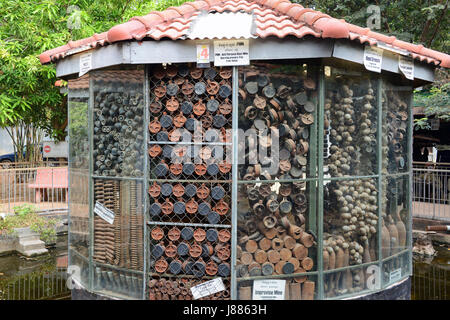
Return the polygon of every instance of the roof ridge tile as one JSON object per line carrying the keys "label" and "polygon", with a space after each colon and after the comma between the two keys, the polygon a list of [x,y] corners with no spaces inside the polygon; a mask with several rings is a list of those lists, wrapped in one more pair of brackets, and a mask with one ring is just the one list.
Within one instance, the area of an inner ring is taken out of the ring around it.
{"label": "roof ridge tile", "polygon": [[450,68],[450,55],[427,48],[422,45],[418,45],[400,40],[393,36],[389,36],[355,25],[346,22],[342,19],[337,19],[323,13],[286,0],[198,0],[185,3],[179,6],[172,6],[161,12],[153,11],[146,15],[133,17],[126,22],[115,26],[100,34],[95,33],[90,37],[74,41],[70,41],[65,45],[45,51],[39,56],[41,63],[45,64],[65,57],[78,49],[98,47],[125,40],[141,40],[146,37],[158,40],[165,37],[172,39],[184,39],[186,33],[195,17],[202,11],[233,12],[242,11],[254,14],[257,25],[257,35],[263,38],[272,35],[281,38],[291,34],[300,38],[308,34],[324,38],[349,39],[353,41],[358,41],[362,44],[367,43],[374,46],[379,42],[384,42],[395,47],[408,51],[414,59]]}

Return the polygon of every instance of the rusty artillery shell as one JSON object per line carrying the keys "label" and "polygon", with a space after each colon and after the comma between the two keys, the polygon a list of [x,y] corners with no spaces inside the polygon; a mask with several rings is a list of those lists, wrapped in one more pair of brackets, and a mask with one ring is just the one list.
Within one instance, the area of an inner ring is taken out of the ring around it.
{"label": "rusty artillery shell", "polygon": [[314,263],[312,259],[308,257],[304,258],[301,262],[301,265],[304,270],[308,271],[312,269],[314,264]]}
{"label": "rusty artillery shell", "polygon": [[172,192],[175,197],[179,198],[183,196],[185,192],[185,189],[182,184],[178,183],[179,184],[174,185],[172,189]]}
{"label": "rusty artillery shell", "polygon": [[149,191],[148,192],[151,197],[155,198],[159,197],[161,191],[161,187],[155,182],[149,187]]}
{"label": "rusty artillery shell", "polygon": [[169,239],[169,240],[174,241],[178,241],[181,235],[181,231],[176,227],[173,227],[168,231],[167,235]]}
{"label": "rusty artillery shell", "polygon": [[167,269],[168,268],[168,264],[166,260],[165,259],[161,257],[160,259],[155,262],[155,268],[156,272],[160,273],[164,273]]}
{"label": "rusty artillery shell", "polygon": [[177,252],[177,247],[171,242],[165,247],[165,251],[164,252],[166,256],[172,258],[176,256]]}
{"label": "rusty artillery shell", "polygon": [[231,235],[230,231],[226,229],[223,229],[218,232],[218,237],[219,241],[224,243],[230,241],[231,237]]}
{"label": "rusty artillery shell", "polygon": [[178,201],[174,203],[173,208],[173,212],[178,215],[183,215],[185,212],[185,203],[182,201]]}
{"label": "rusty artillery shell", "polygon": [[315,286],[315,282],[307,280],[307,281],[304,282],[302,286],[302,300],[313,300],[314,298]]}
{"label": "rusty artillery shell", "polygon": [[206,236],[206,232],[205,230],[201,228],[197,228],[194,232],[193,236],[194,238],[197,242],[201,242],[205,240]]}
{"label": "rusty artillery shell", "polygon": [[178,245],[177,250],[177,252],[178,256],[183,257],[188,255],[189,254],[189,250],[190,248],[189,244],[185,243],[186,242],[182,242]]}
{"label": "rusty artillery shell", "polygon": [[207,219],[210,224],[215,224],[219,223],[220,219],[220,215],[215,211],[211,211],[207,216]]}
{"label": "rusty artillery shell", "polygon": [[151,103],[149,107],[151,112],[151,113],[156,114],[160,113],[162,109],[162,105],[158,98],[154,98],[156,99]]}
{"label": "rusty artillery shell", "polygon": [[182,264],[180,260],[172,260],[168,267],[171,274],[175,274],[175,275],[180,273],[182,269]]}
{"label": "rusty artillery shell", "polygon": [[157,120],[159,119],[154,119],[156,120],[151,121],[148,126],[150,133],[154,134],[158,133],[161,129],[162,126],[161,125],[160,121]]}
{"label": "rusty artillery shell", "polygon": [[161,204],[161,210],[164,215],[170,215],[173,211],[173,204],[167,197],[166,201]]}
{"label": "rusty artillery shell", "polygon": [[226,215],[229,211],[229,206],[225,201],[221,200],[219,200],[216,204],[214,208],[214,211],[218,213],[220,215]]}
{"label": "rusty artillery shell", "polygon": [[161,211],[161,205],[157,202],[153,203],[152,203],[149,208],[149,211],[152,216],[156,216],[160,215]]}
{"label": "rusty artillery shell", "polygon": [[153,240],[159,241],[160,240],[164,237],[164,232],[162,228],[158,227],[154,227],[151,232],[151,236]]}
{"label": "rusty artillery shell", "polygon": [[206,265],[202,258],[200,258],[193,264],[191,270],[192,270],[192,274],[197,277],[200,278],[204,276],[206,269]]}
{"label": "rusty artillery shell", "polygon": [[[275,250],[269,250],[267,253],[267,257],[269,262],[275,265],[275,264],[279,262],[281,258],[279,251]],[[242,259],[241,260],[242,262]]]}
{"label": "rusty artillery shell", "polygon": [[190,71],[190,76],[194,79],[198,79],[202,76],[203,72],[203,70],[199,68],[192,68]]}
{"label": "rusty artillery shell", "polygon": [[159,258],[164,254],[165,248],[163,244],[161,243],[154,245],[151,251],[152,256],[155,258]]}
{"label": "rusty artillery shell", "polygon": [[197,243],[192,244],[189,249],[189,254],[192,258],[196,258],[200,257],[203,251],[202,247]]}

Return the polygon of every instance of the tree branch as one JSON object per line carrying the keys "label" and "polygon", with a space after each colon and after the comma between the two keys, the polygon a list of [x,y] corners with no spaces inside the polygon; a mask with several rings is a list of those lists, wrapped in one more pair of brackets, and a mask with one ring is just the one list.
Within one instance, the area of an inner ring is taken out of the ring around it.
{"label": "tree branch", "polygon": [[431,45],[436,36],[441,23],[446,13],[448,8],[448,4],[449,0],[447,0],[444,8],[442,11],[441,15],[439,19],[436,23],[435,28],[433,32],[432,36],[428,41],[427,46],[430,47],[431,47]]}

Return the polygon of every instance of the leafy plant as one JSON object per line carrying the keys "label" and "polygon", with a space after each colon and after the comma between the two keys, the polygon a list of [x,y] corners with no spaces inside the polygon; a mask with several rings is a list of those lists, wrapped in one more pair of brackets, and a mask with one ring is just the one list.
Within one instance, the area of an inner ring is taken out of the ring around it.
{"label": "leafy plant", "polygon": [[21,228],[28,227],[35,232],[39,233],[41,239],[45,242],[53,242],[56,238],[56,227],[57,220],[52,218],[45,218],[36,214],[34,206],[26,204],[23,205],[14,207],[14,215],[7,216],[2,220],[0,220],[0,234],[13,234],[15,228]]}

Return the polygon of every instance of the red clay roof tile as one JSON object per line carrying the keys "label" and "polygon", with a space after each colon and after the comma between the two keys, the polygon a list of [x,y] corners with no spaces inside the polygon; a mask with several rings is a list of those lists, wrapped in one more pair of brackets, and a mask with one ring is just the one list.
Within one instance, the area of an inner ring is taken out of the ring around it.
{"label": "red clay roof tile", "polygon": [[256,27],[255,35],[262,38],[273,36],[281,38],[288,36],[294,36],[300,38],[310,35],[315,37],[345,39],[375,45],[380,41],[409,52],[413,58],[430,63],[448,68],[450,67],[450,55],[399,40],[392,36],[387,36],[346,22],[342,19],[336,19],[320,12],[286,0],[199,0],[192,2],[187,2],[177,7],[171,7],[162,12],[153,11],[144,16],[130,18],[128,22],[112,27],[109,31],[76,41],[71,41],[63,46],[43,52],[40,56],[41,63],[48,63],[65,57],[78,49],[86,48],[92,48],[126,40],[140,40],[147,38],[158,40],[163,38],[178,39],[184,39],[188,33],[192,23],[200,12],[204,10],[211,12],[234,12],[243,11],[254,15]]}

